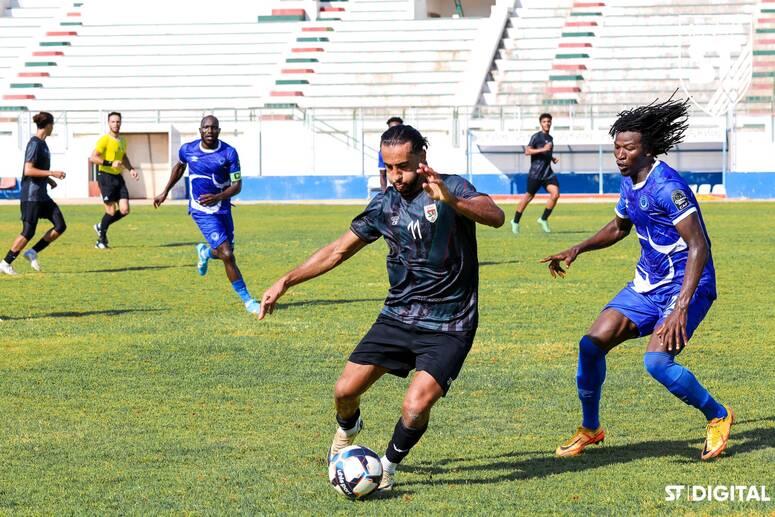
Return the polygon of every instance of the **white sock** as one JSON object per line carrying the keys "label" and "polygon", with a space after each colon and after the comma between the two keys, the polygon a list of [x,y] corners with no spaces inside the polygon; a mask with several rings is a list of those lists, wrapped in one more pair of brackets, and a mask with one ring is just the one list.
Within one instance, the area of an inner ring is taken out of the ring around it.
{"label": "white sock", "polygon": [[347,437],[351,436],[357,433],[360,429],[360,422],[357,422],[355,426],[353,428],[346,430],[341,428],[341,425],[339,428],[344,432]]}
{"label": "white sock", "polygon": [[386,456],[382,456],[380,461],[384,470],[391,473],[395,473],[398,464],[392,462],[388,460]]}

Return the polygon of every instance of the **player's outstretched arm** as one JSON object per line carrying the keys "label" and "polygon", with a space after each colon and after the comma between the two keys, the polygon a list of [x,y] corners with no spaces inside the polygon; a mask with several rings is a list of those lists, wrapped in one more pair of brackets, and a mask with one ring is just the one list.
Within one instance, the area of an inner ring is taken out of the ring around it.
{"label": "player's outstretched arm", "polygon": [[688,254],[683,282],[673,310],[656,333],[668,351],[680,351],[688,341],[686,331],[689,303],[694,295],[703,271],[709,257],[709,248],[698,215],[695,213],[681,220],[675,227],[681,237],[687,244]]}
{"label": "player's outstretched arm", "polygon": [[599,230],[596,234],[582,242],[563,251],[546,257],[538,261],[541,263],[549,263],[548,267],[552,277],[565,277],[566,271],[562,268],[561,263],[564,263],[567,269],[574,262],[579,254],[586,252],[608,247],[625,238],[629,233],[632,227],[632,223],[629,219],[621,218],[616,215],[613,220]]}
{"label": "player's outstretched arm", "polygon": [[432,199],[446,203],[462,215],[476,222],[497,228],[503,225],[505,217],[503,212],[488,195],[483,195],[468,199],[459,198],[450,191],[438,173],[426,164],[421,164],[417,171],[423,178],[423,188]]}
{"label": "player's outstretched arm", "polygon": [[153,205],[156,209],[165,201],[170,191],[183,175],[185,171],[186,166],[184,163],[178,162],[173,166],[169,180],[163,191],[157,196],[154,199]]}
{"label": "player's outstretched arm", "polygon": [[275,304],[284,293],[291,287],[321,275],[331,270],[355,254],[368,244],[350,230],[349,230],[336,240],[316,252],[303,263],[276,281],[262,296],[260,312],[258,318],[263,319],[266,314],[272,314]]}

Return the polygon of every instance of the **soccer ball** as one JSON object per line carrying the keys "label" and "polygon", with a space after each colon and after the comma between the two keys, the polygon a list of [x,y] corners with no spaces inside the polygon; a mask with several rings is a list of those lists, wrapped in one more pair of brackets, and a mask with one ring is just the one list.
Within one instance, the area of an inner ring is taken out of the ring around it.
{"label": "soccer ball", "polygon": [[369,448],[357,445],[347,447],[334,456],[329,463],[329,480],[334,489],[339,493],[350,499],[361,499],[375,491],[380,483],[383,471],[379,456]]}

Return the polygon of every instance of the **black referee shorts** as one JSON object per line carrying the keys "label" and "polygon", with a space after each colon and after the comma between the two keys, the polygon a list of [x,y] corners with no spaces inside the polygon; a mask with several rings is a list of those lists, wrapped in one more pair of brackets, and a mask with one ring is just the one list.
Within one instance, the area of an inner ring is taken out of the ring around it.
{"label": "black referee shorts", "polygon": [[444,332],[423,329],[406,325],[396,320],[380,315],[374,324],[356,347],[348,360],[357,364],[383,366],[392,374],[401,377],[406,377],[412,369],[428,372],[442,388],[445,396],[453,380],[457,377],[470,350],[477,330],[462,332]]}
{"label": "black referee shorts", "polygon": [[98,172],[97,178],[103,202],[107,203],[119,201],[121,199],[129,199],[128,192],[124,178],[120,173],[116,175],[102,172]]}

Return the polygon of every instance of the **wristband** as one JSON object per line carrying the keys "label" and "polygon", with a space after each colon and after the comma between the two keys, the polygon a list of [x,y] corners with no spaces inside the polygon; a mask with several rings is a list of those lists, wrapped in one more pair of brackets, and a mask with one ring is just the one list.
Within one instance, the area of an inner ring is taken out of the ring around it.
{"label": "wristband", "polygon": [[111,167],[113,163],[107,160],[103,160],[103,161],[102,165],[107,167]]}

